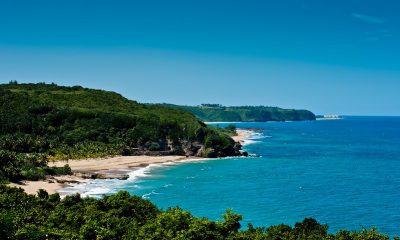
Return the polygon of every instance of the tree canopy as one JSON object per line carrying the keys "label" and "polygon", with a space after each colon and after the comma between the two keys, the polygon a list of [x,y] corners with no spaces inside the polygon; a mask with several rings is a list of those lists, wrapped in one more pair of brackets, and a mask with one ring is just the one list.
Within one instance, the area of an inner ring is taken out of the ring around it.
{"label": "tree canopy", "polygon": [[113,155],[130,155],[159,154],[195,155],[210,157],[220,157],[238,155],[239,150],[229,135],[216,129],[208,127],[192,114],[184,111],[163,106],[149,106],[127,99],[116,93],[100,90],[89,89],[79,86],[67,87],[44,83],[32,84],[21,84],[13,83],[0,85],[0,155],[5,157],[0,158],[0,179],[41,179],[46,173],[46,164],[47,160],[66,159],[72,159]]}
{"label": "tree canopy", "polygon": [[89,240],[100,239],[118,240],[127,239],[189,240],[230,239],[252,240],[256,239],[265,240],[361,240],[369,239],[374,240],[389,240],[388,236],[380,233],[375,229],[350,232],[345,230],[332,234],[328,233],[328,226],[318,223],[315,219],[307,218],[293,226],[281,225],[266,227],[253,227],[250,223],[247,228],[242,228],[240,223],[242,216],[228,209],[220,221],[212,221],[206,218],[195,217],[189,212],[178,207],[165,210],[160,210],[149,201],[136,196],[130,196],[128,192],[123,191],[116,194],[99,199],[87,198],[82,198],[79,194],[68,196],[61,200],[58,194],[49,195],[43,190],[39,190],[38,196],[28,195],[21,190],[0,185],[0,235],[2,239],[66,239],[85,239]]}

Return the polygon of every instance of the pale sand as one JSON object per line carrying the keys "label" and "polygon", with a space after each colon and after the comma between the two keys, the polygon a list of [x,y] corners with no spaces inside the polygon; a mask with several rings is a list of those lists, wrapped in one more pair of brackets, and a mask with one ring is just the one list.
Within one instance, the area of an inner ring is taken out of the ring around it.
{"label": "pale sand", "polygon": [[242,144],[255,132],[251,130],[242,129],[238,129],[236,130],[237,132],[237,136],[234,136],[232,137],[235,142],[238,142]]}
{"label": "pale sand", "polygon": [[61,167],[68,163],[75,175],[69,176],[65,176],[49,177],[48,179],[40,181],[21,181],[21,183],[10,183],[9,185],[13,187],[19,187],[29,194],[36,194],[39,189],[44,189],[50,194],[56,193],[60,189],[66,187],[70,183],[85,182],[89,180],[81,177],[77,173],[82,173],[113,172],[113,171],[117,172],[123,170],[127,170],[131,168],[135,168],[144,167],[151,164],[157,164],[178,161],[203,159],[201,158],[187,158],[184,156],[115,156],[115,157],[75,160],[50,162],[48,165]]}
{"label": "pale sand", "polygon": [[61,161],[57,161],[53,163],[49,163],[49,166],[54,166],[61,167],[67,164],[70,166],[73,172],[98,172],[96,171],[115,169],[121,170],[131,168],[140,167],[144,167],[151,164],[156,164],[170,162],[179,161],[187,159],[194,159],[192,158],[187,158],[184,156],[116,156],[112,157],[104,158],[89,159],[77,160]]}
{"label": "pale sand", "polygon": [[64,186],[63,184],[57,183],[49,183],[45,181],[24,181],[20,183],[22,184],[10,183],[9,186],[14,187],[21,188],[28,194],[36,194],[39,189],[43,189],[47,191],[49,194],[53,194],[54,193],[59,189],[63,188]]}
{"label": "pale sand", "polygon": [[[22,181],[19,183],[10,183],[9,186],[14,187],[22,188],[27,194],[36,194],[39,189],[43,189],[45,190],[50,194],[56,193],[57,191],[58,190],[67,186],[67,183],[83,183],[89,181],[86,179],[84,179],[80,177],[72,175],[73,176],[65,176],[49,177],[48,179],[40,181]],[[61,182],[65,182],[66,183],[61,183]]]}
{"label": "pale sand", "polygon": [[[147,166],[151,164],[160,164],[169,162],[205,160],[204,158],[198,158],[192,157],[188,158],[184,156],[113,156],[113,157],[89,159],[50,162],[48,166],[56,166],[61,167],[68,163],[74,173],[88,173],[120,171],[128,170],[132,168],[138,168]],[[50,194],[54,193],[58,190],[67,186],[68,183],[86,182],[90,180],[84,179],[77,174],[72,176],[64,176],[54,177],[41,181],[22,181],[21,184],[11,183],[10,186],[21,187],[27,194],[36,194],[39,189],[44,189]],[[231,137],[237,142],[243,143],[254,132],[250,130],[237,129],[238,135]]]}

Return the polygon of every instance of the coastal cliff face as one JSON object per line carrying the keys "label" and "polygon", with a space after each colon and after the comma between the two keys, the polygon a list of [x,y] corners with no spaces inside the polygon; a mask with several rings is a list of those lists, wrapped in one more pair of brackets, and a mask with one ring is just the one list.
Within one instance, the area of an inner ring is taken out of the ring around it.
{"label": "coastal cliff face", "polygon": [[[0,86],[0,155],[15,156],[8,158],[11,165],[17,161],[19,165],[12,174],[1,172],[2,177],[11,175],[15,177],[21,175],[21,168],[31,169],[37,167],[44,167],[47,160],[56,159],[71,159],[106,156],[111,155],[179,155],[213,157],[220,157],[231,156],[240,154],[230,136],[213,128],[207,126],[192,114],[181,110],[160,106],[149,106],[129,100],[116,93],[99,90],[88,89],[79,86],[69,87],[64,87],[53,84],[5,84]],[[40,165],[37,159],[42,159]],[[29,154],[31,160],[26,159]]]}
{"label": "coastal cliff face", "polygon": [[158,106],[165,106],[190,112],[203,121],[208,122],[256,122],[279,121],[304,121],[315,120],[316,116],[310,111],[306,110],[288,109],[284,109],[276,107],[256,106],[249,106],[227,107],[216,104],[204,104],[200,106],[183,106],[168,104],[161,104]]}

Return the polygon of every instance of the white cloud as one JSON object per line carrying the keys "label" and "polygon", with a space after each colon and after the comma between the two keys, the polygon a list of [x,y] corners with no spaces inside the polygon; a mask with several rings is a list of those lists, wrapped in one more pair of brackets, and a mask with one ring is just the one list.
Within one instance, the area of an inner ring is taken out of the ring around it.
{"label": "white cloud", "polygon": [[354,13],[351,16],[356,19],[364,22],[376,24],[381,24],[385,22],[385,20],[377,17],[362,14]]}

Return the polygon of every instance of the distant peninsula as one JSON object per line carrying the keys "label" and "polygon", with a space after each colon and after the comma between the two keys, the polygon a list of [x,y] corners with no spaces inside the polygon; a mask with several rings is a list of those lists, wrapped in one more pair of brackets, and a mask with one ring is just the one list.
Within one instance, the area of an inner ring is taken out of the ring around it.
{"label": "distant peninsula", "polygon": [[218,104],[204,104],[197,106],[187,106],[168,104],[163,103],[158,105],[178,109],[192,113],[201,120],[207,122],[256,122],[279,121],[304,121],[315,120],[316,118],[315,114],[308,110],[286,109],[276,107],[258,106],[231,106],[229,107]]}

